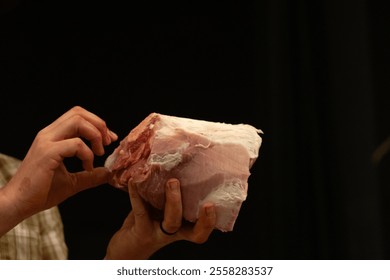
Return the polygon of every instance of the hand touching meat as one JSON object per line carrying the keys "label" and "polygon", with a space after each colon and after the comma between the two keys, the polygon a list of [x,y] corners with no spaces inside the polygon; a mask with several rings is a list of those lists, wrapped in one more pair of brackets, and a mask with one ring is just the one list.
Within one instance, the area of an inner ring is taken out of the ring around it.
{"label": "hand touching meat", "polygon": [[[0,194],[9,199],[4,199],[4,203],[0,203],[0,216],[6,218],[7,223],[1,222],[0,227],[0,236],[24,219],[38,212],[49,208],[60,203],[69,197],[83,190],[100,185],[106,182],[109,174],[108,169],[100,167],[93,168],[94,155],[104,155],[104,147],[117,139],[117,135],[109,130],[103,120],[94,114],[80,107],[75,106],[37,134],[29,150],[17,172],[2,190]],[[65,158],[76,157],[82,161],[85,170],[75,173],[69,173],[63,162]],[[91,149],[83,142],[82,138],[91,142]]]}
{"label": "hand touching meat", "polygon": [[[109,170],[105,167],[94,167],[94,157],[104,155],[104,146],[108,145],[117,140],[117,135],[108,128],[104,120],[81,107],[77,106],[69,110],[48,126],[39,131],[25,157],[17,169],[12,171],[12,178],[0,187],[0,238],[10,232],[18,225],[33,216],[55,207],[60,203],[81,191],[107,183],[111,175]],[[200,211],[200,217],[197,223],[189,225],[182,225],[182,203],[179,180],[172,179],[167,182],[166,201],[164,215],[159,222],[153,219],[149,208],[135,190],[135,186],[129,182],[129,191],[132,210],[117,233],[112,238],[107,249],[106,259],[138,259],[147,258],[162,247],[179,240],[186,240],[198,243],[205,242],[213,230],[216,218],[215,210],[213,204],[204,204]],[[64,163],[65,158],[80,158],[84,170],[73,173],[68,171]],[[7,174],[8,170],[5,164],[0,166],[0,175]],[[39,227],[50,228],[53,224],[40,224]],[[49,221],[62,226],[62,220]],[[27,245],[22,245],[12,244],[17,247]],[[30,231],[34,234],[40,234],[35,231]],[[30,256],[35,259],[41,256]],[[59,238],[64,238],[61,233]],[[3,160],[9,157],[2,157]]]}

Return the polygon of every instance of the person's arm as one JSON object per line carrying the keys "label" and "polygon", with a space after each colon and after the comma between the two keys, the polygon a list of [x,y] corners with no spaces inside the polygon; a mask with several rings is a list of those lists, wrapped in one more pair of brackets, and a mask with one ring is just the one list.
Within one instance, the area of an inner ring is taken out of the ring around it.
{"label": "person's arm", "polygon": [[0,237],[6,233],[11,229],[17,225],[21,220],[23,220],[22,216],[18,212],[14,202],[13,202],[11,198],[6,195],[3,189],[0,189]]}
{"label": "person's arm", "polygon": [[[104,146],[118,139],[117,135],[112,132],[107,128],[106,124],[101,118],[79,106],[75,106],[38,133],[16,173],[12,178],[0,191],[0,237],[24,219],[40,211],[56,205],[73,195],[83,190],[97,186],[107,182],[110,171],[103,167],[94,168],[93,163],[95,154],[100,156],[104,154]],[[68,172],[63,162],[67,157],[78,157],[82,162],[84,170],[74,173]],[[90,147],[84,141],[89,141]]]}
{"label": "person's arm", "polygon": [[105,259],[149,259],[155,252],[171,243],[181,240],[187,240],[198,244],[206,242],[214,229],[216,221],[216,214],[214,205],[209,203],[202,206],[200,213],[199,218],[195,224],[190,223],[182,225],[182,201],[179,181],[175,179],[169,179],[166,185],[166,201],[163,219],[159,221],[152,218],[147,205],[137,192],[136,186],[129,183],[129,193],[132,209],[119,231],[115,233],[109,243],[106,254]]}

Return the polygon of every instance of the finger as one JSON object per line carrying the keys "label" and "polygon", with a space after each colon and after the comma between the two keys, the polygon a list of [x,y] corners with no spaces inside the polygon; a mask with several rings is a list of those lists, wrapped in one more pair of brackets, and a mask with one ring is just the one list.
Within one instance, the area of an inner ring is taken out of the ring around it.
{"label": "finger", "polygon": [[162,227],[166,232],[171,233],[178,231],[181,226],[182,220],[182,201],[180,187],[180,182],[176,179],[169,179],[166,184],[165,190],[166,200],[164,210],[164,218],[162,222]]}
{"label": "finger", "polygon": [[146,206],[143,200],[139,194],[137,188],[136,184],[132,183],[131,179],[128,185],[128,189],[130,200],[132,207],[132,212],[134,216],[134,222],[141,227],[145,227],[149,224],[149,220],[148,213]]}
{"label": "finger", "polygon": [[97,128],[103,136],[104,145],[108,145],[112,142],[117,140],[119,138],[118,137],[115,133],[108,129],[106,122],[95,114],[79,106],[75,106],[70,110],[76,114],[79,114]]}
{"label": "finger", "polygon": [[78,117],[84,119],[90,123],[99,131],[102,136],[102,140],[105,145],[109,145],[113,141],[115,141],[119,138],[116,134],[108,129],[105,121],[96,115],[83,108],[79,106],[75,106],[69,110],[57,119],[51,124],[46,129],[51,129],[60,127],[64,122],[75,117]]}
{"label": "finger", "polygon": [[71,139],[67,139],[56,143],[50,147],[50,152],[53,158],[58,162],[58,164],[62,162],[65,158],[75,157],[79,158],[82,162],[83,168],[88,171],[93,171],[93,163],[94,157],[93,153],[89,147],[79,138],[73,138]]}
{"label": "finger", "polygon": [[110,175],[110,173],[108,169],[104,167],[97,167],[99,168],[95,168],[91,171],[84,171],[73,173],[76,182],[75,185],[74,193],[101,185],[107,183]]}
{"label": "finger", "polygon": [[94,153],[98,155],[104,155],[103,136],[99,130],[93,125],[79,115],[75,115],[59,123],[58,127],[54,127],[50,130],[46,130],[46,134],[50,141],[60,141],[64,139],[79,137],[83,138],[87,140],[91,143],[91,148]]}
{"label": "finger", "polygon": [[191,241],[200,244],[206,242],[213,231],[215,227],[216,223],[216,215],[215,206],[211,203],[207,203],[203,205],[203,206],[200,212],[200,216],[195,224],[191,229],[187,228],[183,229],[182,234],[185,240]]}

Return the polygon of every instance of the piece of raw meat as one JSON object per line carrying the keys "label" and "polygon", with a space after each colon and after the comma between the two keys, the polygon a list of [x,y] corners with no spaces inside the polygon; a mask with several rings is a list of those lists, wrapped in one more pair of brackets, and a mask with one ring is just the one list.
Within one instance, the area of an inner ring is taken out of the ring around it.
{"label": "piece of raw meat", "polygon": [[232,230],[239,213],[242,203],[247,198],[248,184],[248,178],[250,174],[250,169],[258,157],[262,140],[260,135],[262,131],[248,124],[231,124],[215,122],[152,113],[128,133],[127,137],[122,140],[119,145],[106,160],[105,165],[112,173],[110,184],[116,187],[127,191],[127,186],[130,179],[137,183],[140,195],[153,206],[158,209],[163,209],[165,201],[164,187],[167,180],[172,177],[180,179],[183,205],[183,218],[194,223],[197,219],[200,206],[205,202],[209,201],[214,203],[216,207],[217,219],[216,228],[224,232]]}

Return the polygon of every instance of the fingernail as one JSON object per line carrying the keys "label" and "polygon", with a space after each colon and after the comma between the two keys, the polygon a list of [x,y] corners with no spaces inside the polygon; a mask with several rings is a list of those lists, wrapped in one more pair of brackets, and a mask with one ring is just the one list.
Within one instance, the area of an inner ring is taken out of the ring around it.
{"label": "fingernail", "polygon": [[179,187],[179,182],[175,180],[170,181],[168,182],[168,186],[170,189],[170,190],[174,191],[178,191]]}
{"label": "fingernail", "polygon": [[108,130],[109,133],[112,139],[113,140],[117,140],[118,139],[118,135],[114,132],[110,130]]}

